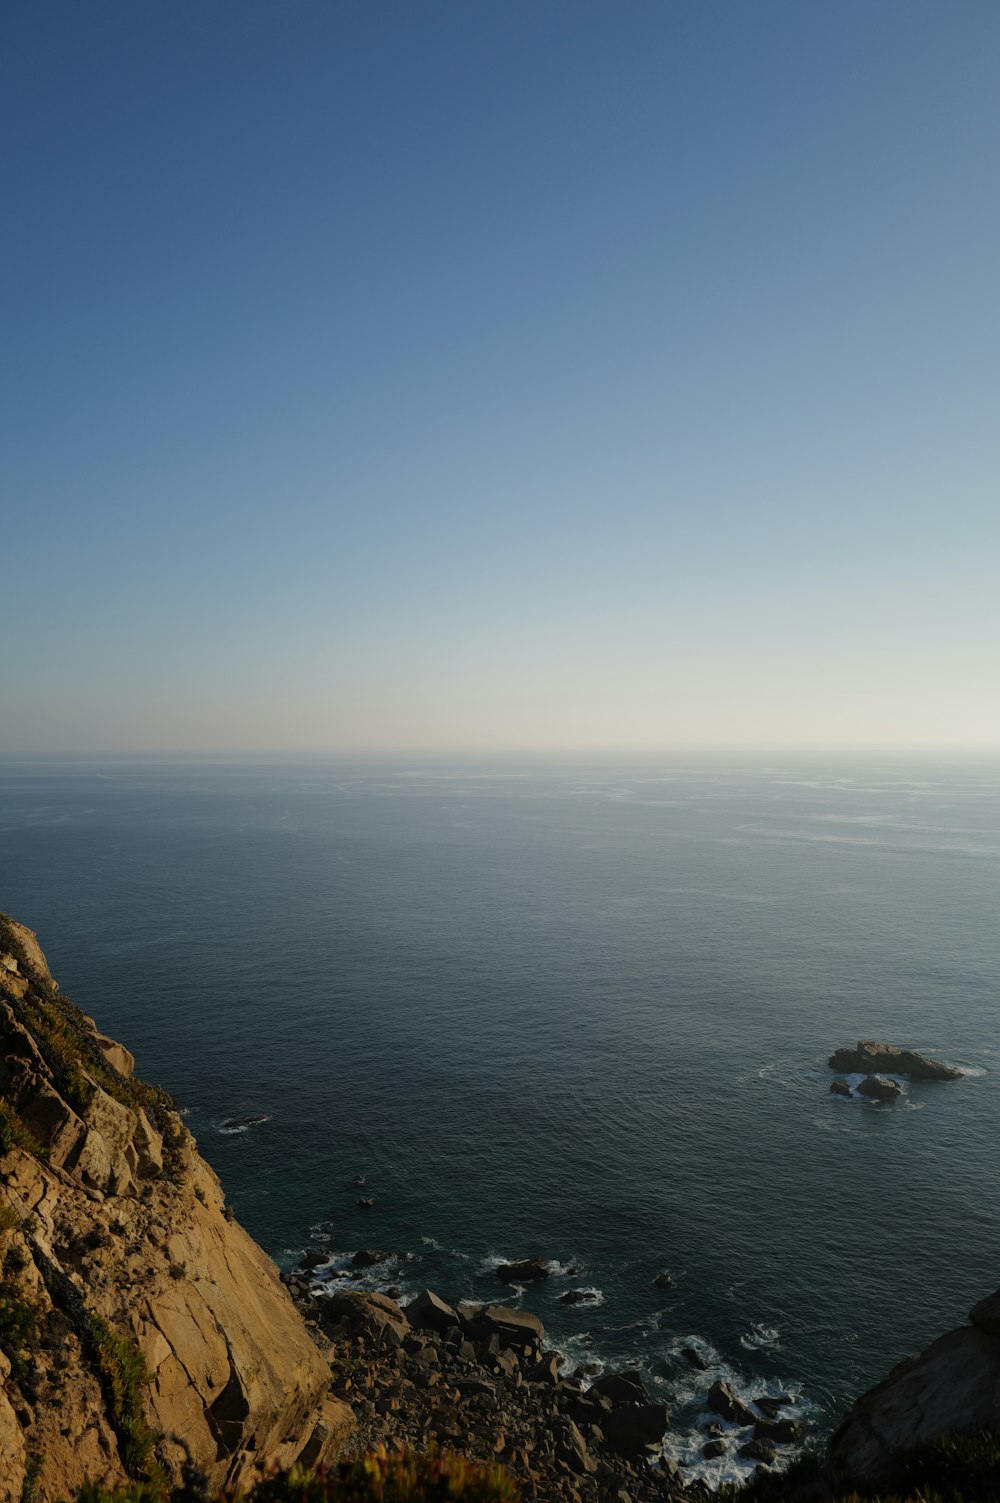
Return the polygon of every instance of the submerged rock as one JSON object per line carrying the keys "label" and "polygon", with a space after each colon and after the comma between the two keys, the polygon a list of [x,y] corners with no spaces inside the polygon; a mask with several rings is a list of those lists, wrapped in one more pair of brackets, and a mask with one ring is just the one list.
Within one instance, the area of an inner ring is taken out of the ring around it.
{"label": "submerged rock", "polygon": [[664,1271],[657,1274],[653,1281],[655,1287],[663,1289],[671,1289],[676,1287],[675,1280],[669,1272]]}
{"label": "submerged rock", "polygon": [[561,1302],[569,1304],[591,1303],[596,1301],[597,1297],[596,1291],[583,1289],[570,1289],[563,1293],[560,1297]]}
{"label": "submerged rock", "polygon": [[881,1072],[889,1072],[927,1080],[954,1080],[962,1077],[962,1071],[916,1052],[879,1042],[860,1040],[855,1049],[839,1048],[829,1059],[829,1066],[839,1073],[849,1074],[853,1073],[866,1074]]}
{"label": "submerged rock", "polygon": [[496,1271],[497,1276],[502,1282],[513,1283],[533,1282],[549,1277],[551,1272],[550,1260],[536,1257],[499,1265]]}

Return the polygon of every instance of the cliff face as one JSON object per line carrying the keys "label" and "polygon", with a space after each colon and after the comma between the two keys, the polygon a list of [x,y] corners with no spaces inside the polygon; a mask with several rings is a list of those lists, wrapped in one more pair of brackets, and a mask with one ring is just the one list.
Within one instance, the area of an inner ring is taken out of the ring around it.
{"label": "cliff face", "polygon": [[336,1456],[353,1422],[349,1408],[329,1395],[330,1362],[311,1339],[270,1260],[226,1211],[222,1190],[165,1094],[135,1079],[131,1055],[60,995],[33,933],[0,918],[0,1457],[0,1503],[18,1503],[27,1476],[39,1503],[66,1498],[85,1480],[117,1484],[162,1470],[178,1481],[185,1462],[193,1462],[214,1483],[246,1484],[275,1466],[326,1461]]}

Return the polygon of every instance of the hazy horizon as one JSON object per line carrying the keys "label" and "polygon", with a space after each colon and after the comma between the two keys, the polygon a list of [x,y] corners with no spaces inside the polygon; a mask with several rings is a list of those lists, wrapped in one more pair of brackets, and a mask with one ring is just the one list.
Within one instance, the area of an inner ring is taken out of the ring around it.
{"label": "hazy horizon", "polygon": [[8,268],[4,290],[3,467],[6,645],[0,682],[0,754],[528,754],[858,750],[990,754],[1000,748],[1000,396],[998,7],[991,3],[673,4],[516,0],[502,6],[218,3],[53,3],[0,18]]}

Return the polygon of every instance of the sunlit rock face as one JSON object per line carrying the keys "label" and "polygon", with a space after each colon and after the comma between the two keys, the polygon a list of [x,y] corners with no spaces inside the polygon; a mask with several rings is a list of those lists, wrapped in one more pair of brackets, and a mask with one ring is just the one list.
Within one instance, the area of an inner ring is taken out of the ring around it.
{"label": "sunlit rock face", "polygon": [[[194,1463],[215,1484],[245,1485],[276,1467],[335,1458],[352,1424],[351,1410],[328,1394],[329,1360],[311,1338],[268,1257],[226,1213],[221,1188],[165,1094],[134,1079],[134,1056],[60,995],[33,933],[10,920],[0,920],[0,1251],[4,1296],[23,1330],[0,1355],[0,1503],[17,1503],[30,1473],[39,1503],[71,1496],[84,1481],[121,1484],[158,1466],[178,1481],[185,1461]],[[117,1360],[137,1350],[144,1361],[123,1402],[114,1400],[109,1373]]]}

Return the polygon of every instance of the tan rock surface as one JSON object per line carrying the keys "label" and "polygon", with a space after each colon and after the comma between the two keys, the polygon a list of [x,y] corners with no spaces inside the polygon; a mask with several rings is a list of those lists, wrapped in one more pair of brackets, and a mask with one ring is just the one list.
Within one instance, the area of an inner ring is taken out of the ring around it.
{"label": "tan rock surface", "polygon": [[[0,1503],[18,1503],[29,1455],[41,1457],[37,1503],[57,1503],[87,1479],[123,1484],[127,1479],[115,1426],[80,1325],[94,1315],[139,1345],[150,1376],[141,1398],[150,1426],[162,1435],[156,1455],[176,1479],[185,1460],[195,1461],[213,1483],[246,1484],[259,1474],[302,1458],[312,1464],[336,1457],[354,1421],[348,1406],[329,1396],[329,1354],[315,1345],[269,1259],[238,1224],[226,1217],[222,1189],[177,1116],[161,1096],[131,1079],[132,1055],[103,1036],[58,994],[33,934],[6,920],[0,927],[0,954],[17,948],[18,967],[0,966],[0,1094],[22,1140],[0,1156],[0,1200],[24,1221],[0,1235],[3,1276],[21,1299],[37,1306],[39,1342],[30,1379],[18,1380],[8,1359],[0,1357]],[[29,1132],[43,1152],[31,1151]]]}

